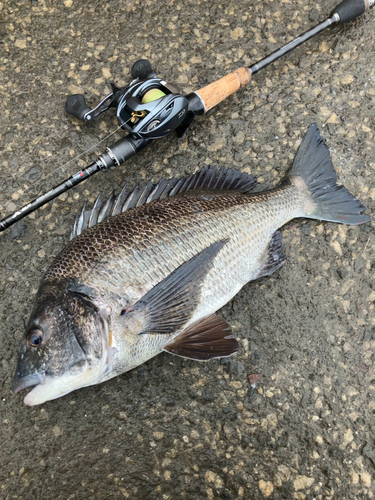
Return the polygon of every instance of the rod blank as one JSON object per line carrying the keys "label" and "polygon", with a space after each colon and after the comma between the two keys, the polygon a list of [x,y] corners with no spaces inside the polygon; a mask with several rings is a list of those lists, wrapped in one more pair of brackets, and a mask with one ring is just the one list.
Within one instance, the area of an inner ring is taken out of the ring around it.
{"label": "rod blank", "polygon": [[[330,17],[321,23],[248,68],[240,68],[194,93],[198,96],[202,109],[200,111],[206,112],[248,83],[251,79],[252,75],[277,60],[330,26],[334,24],[344,24],[357,18],[375,6],[375,0],[343,0],[333,11]],[[93,163],[46,193],[26,205],[11,215],[0,221],[0,232],[40,207],[97,172],[122,163],[145,147],[150,142],[130,135],[119,141],[110,148]]]}

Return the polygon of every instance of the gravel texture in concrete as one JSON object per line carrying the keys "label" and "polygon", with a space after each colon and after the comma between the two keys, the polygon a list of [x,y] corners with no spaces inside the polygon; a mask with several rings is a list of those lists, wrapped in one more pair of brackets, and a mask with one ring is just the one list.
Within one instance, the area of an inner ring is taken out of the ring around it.
{"label": "gravel texture in concrete", "polygon": [[[20,341],[42,274],[67,241],[74,218],[85,202],[91,203],[100,191],[106,196],[115,188],[189,174],[207,165],[224,165],[252,173],[265,189],[280,183],[307,128],[316,121],[331,151],[339,179],[373,214],[375,207],[375,9],[352,24],[329,30],[262,72],[246,87],[194,122],[183,138],[172,136],[154,143],[122,167],[99,174],[0,234],[1,347],[0,361],[0,498],[29,500],[106,499],[198,500],[203,499],[357,499],[374,497],[375,438],[374,434],[375,386],[374,356],[375,342],[375,249],[374,222],[357,228],[297,219],[283,228],[286,265],[274,275],[249,284],[220,312],[232,327],[241,344],[240,352],[229,360],[200,363],[163,354],[132,371],[103,384],[78,391],[38,407],[26,408],[22,401],[24,394],[12,395],[11,387]],[[113,112],[86,126],[63,112],[67,95],[81,91],[92,104],[110,91],[109,81],[122,85],[129,81],[130,66],[139,58],[149,58],[160,76],[179,85],[183,93],[196,90],[243,65],[249,65],[324,19],[335,5],[334,1],[283,0],[193,1],[162,0],[106,1],[3,0],[0,4],[0,173],[0,215],[8,214],[78,170],[123,134],[118,128]],[[93,151],[76,158],[90,147]]]}

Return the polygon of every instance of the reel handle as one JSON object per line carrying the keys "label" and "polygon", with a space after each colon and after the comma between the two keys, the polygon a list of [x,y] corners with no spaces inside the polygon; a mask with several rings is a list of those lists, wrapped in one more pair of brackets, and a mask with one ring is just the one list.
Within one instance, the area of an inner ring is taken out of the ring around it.
{"label": "reel handle", "polygon": [[204,105],[204,112],[208,111],[249,82],[252,74],[249,68],[241,67],[220,79],[197,91],[194,92],[199,95]]}
{"label": "reel handle", "polygon": [[131,71],[131,75],[133,79],[145,80],[153,78],[157,78],[157,74],[156,73],[152,68],[151,64],[148,60],[144,59],[143,59],[136,61],[133,65]]}
{"label": "reel handle", "polygon": [[71,115],[76,117],[82,121],[87,121],[91,119],[91,116],[85,119],[85,116],[92,110],[87,104],[85,97],[81,94],[75,94],[70,96],[69,96],[66,102],[65,109],[67,113]]}

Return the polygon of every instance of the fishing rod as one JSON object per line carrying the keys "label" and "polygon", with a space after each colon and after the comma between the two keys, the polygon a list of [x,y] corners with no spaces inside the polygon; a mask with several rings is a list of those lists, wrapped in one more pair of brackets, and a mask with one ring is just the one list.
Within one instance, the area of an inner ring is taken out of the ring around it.
{"label": "fishing rod", "polygon": [[253,75],[331,26],[344,24],[357,18],[375,6],[375,0],[344,0],[335,8],[327,19],[269,55],[249,67],[242,67],[201,89],[184,96],[181,95],[176,87],[159,78],[148,60],[138,60],[131,69],[132,81],[125,87],[119,88],[111,82],[112,92],[91,110],[82,94],[76,94],[68,97],[65,108],[67,113],[85,122],[93,121],[110,108],[115,107],[119,126],[130,133],[109,147],[92,163],[46,193],[37,198],[9,216],[0,221],[0,232],[53,199],[100,171],[105,171],[112,167],[118,166],[135,155],[154,140],[168,135],[175,130],[180,138],[186,131],[196,116],[204,114],[250,81]]}

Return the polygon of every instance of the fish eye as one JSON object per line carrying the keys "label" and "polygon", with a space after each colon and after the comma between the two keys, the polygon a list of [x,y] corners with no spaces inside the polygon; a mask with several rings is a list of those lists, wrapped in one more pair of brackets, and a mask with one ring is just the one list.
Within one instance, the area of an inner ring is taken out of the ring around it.
{"label": "fish eye", "polygon": [[37,328],[32,328],[28,333],[26,338],[27,340],[28,345],[32,347],[37,347],[41,344],[43,336],[43,334],[42,330]]}

